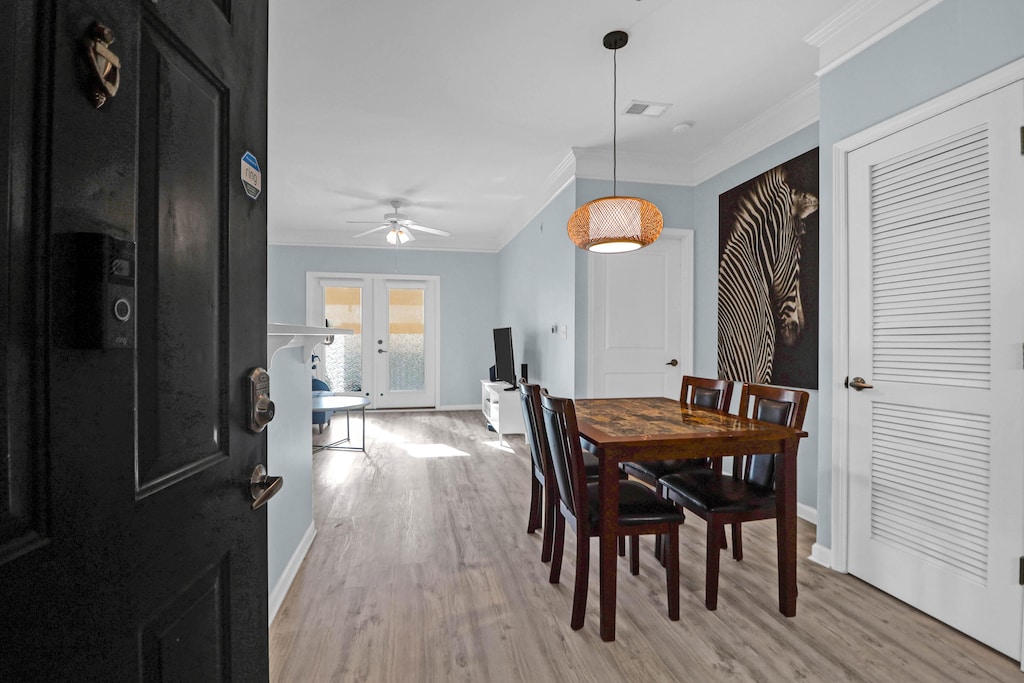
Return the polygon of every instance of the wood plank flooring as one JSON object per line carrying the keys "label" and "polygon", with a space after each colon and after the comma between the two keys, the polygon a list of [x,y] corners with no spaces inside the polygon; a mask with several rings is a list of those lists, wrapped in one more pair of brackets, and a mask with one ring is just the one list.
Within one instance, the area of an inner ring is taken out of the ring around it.
{"label": "wood plank flooring", "polygon": [[[317,537],[271,628],[271,676],[274,681],[807,681],[1023,681],[1018,664],[862,582],[800,559],[798,615],[790,620],[778,613],[774,521],[744,525],[744,561],[737,563],[723,556],[718,611],[708,612],[703,605],[705,526],[690,514],[680,536],[681,621],[668,621],[663,570],[652,557],[652,539],[641,539],[641,576],[630,576],[625,558],[619,559],[617,641],[604,644],[598,635],[597,546],[592,540],[590,589],[585,627],[576,633],[569,628],[575,539],[568,529],[561,585],[548,584],[548,565],[540,562],[540,534],[525,534],[529,493],[529,458],[522,435],[506,437],[510,447],[501,448],[477,411],[369,413],[366,453],[322,451],[314,456],[313,489]],[[807,558],[814,539],[814,526],[799,522],[799,555]],[[313,437],[317,443],[332,440],[330,430]]]}

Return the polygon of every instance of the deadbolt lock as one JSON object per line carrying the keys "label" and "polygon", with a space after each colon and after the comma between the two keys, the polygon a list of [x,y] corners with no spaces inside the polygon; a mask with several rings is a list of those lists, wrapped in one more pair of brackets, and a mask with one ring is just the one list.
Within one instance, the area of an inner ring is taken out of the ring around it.
{"label": "deadbolt lock", "polygon": [[247,377],[247,428],[256,433],[262,432],[268,423],[273,420],[275,413],[275,407],[273,402],[270,398],[270,378],[268,372],[263,367],[258,367],[251,370]]}

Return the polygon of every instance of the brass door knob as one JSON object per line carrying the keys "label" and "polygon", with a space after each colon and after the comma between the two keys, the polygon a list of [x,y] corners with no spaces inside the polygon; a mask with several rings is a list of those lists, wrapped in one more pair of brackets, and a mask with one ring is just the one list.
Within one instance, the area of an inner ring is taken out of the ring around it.
{"label": "brass door knob", "polygon": [[853,379],[848,381],[847,386],[853,388],[858,391],[866,389],[874,389],[873,385],[868,383],[861,377],[854,377]]}

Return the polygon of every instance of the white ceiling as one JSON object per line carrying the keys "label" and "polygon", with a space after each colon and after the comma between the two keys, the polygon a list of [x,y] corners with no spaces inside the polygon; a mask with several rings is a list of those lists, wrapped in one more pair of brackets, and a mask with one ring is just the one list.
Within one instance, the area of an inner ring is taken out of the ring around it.
{"label": "white ceiling", "polygon": [[[348,220],[381,220],[395,198],[403,201],[402,211],[418,223],[452,232],[450,239],[423,235],[402,248],[497,250],[516,234],[558,188],[550,186],[567,160],[588,158],[588,173],[576,167],[579,176],[611,178],[613,53],[602,46],[603,35],[614,28],[629,32],[629,44],[618,52],[618,112],[635,100],[672,104],[662,118],[618,117],[619,180],[657,180],[683,184],[702,179],[694,170],[766,113],[809,94],[815,99],[819,51],[804,38],[838,14],[850,0],[324,0],[276,0],[271,3],[269,157],[267,167],[270,243],[386,247],[382,233],[353,240],[352,236],[374,226],[346,224]],[[680,122],[693,122],[693,129],[678,135],[671,131]]]}

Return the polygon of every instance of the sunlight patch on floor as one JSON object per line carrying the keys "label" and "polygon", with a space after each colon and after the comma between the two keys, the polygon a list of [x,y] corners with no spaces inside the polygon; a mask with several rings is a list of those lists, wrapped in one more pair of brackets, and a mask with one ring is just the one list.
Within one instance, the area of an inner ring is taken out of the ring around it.
{"label": "sunlight patch on floor", "polygon": [[483,441],[482,445],[499,450],[510,453],[515,453],[514,449],[505,442],[500,442],[495,440],[493,441]]}
{"label": "sunlight patch on floor", "polygon": [[337,452],[332,452],[328,458],[322,469],[322,475],[325,482],[330,485],[338,485],[347,481],[351,474],[355,458],[347,453]]}
{"label": "sunlight patch on floor", "polygon": [[411,457],[424,459],[429,458],[464,457],[468,457],[470,454],[466,452],[444,444],[430,444],[404,443],[399,446],[404,449]]}

